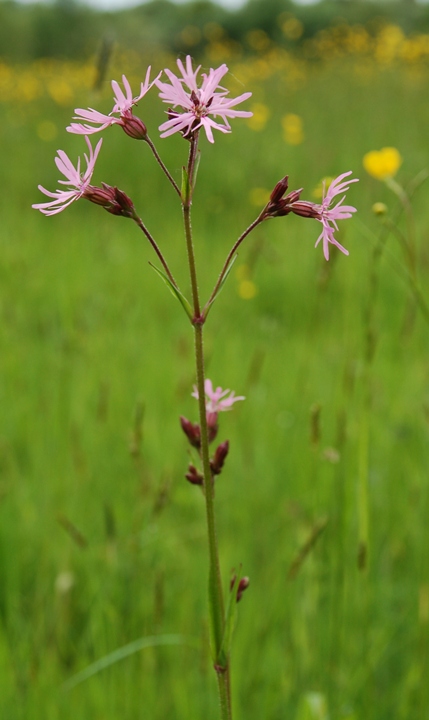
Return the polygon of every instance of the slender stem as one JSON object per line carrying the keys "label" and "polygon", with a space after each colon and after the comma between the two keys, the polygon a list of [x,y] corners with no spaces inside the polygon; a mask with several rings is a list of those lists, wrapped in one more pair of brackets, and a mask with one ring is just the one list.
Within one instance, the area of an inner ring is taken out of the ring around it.
{"label": "slender stem", "polygon": [[[194,133],[191,142],[187,170],[187,180],[182,201],[187,251],[193,301],[194,316],[193,320],[200,428],[201,455],[203,470],[209,558],[209,590],[210,618],[212,630],[213,653],[215,660],[219,657],[224,632],[225,616],[214,508],[214,488],[213,477],[210,465],[208,432],[205,399],[205,383],[203,333],[204,320],[201,316],[194,249],[192,240],[191,209],[195,166],[198,143],[198,133]],[[222,720],[232,720],[229,669],[228,665],[226,668],[216,668],[217,676],[221,715]]]}
{"label": "slender stem", "polygon": [[174,179],[161,159],[157,151],[155,146],[147,134],[146,134],[145,141],[149,146],[157,162],[160,166],[163,171],[171,184],[179,196],[181,198],[181,193],[180,189]]}
{"label": "slender stem", "polygon": [[195,319],[200,318],[201,314],[197,278],[195,258],[192,237],[191,212],[195,163],[198,145],[198,133],[195,133],[191,140],[187,171],[187,185],[185,189],[185,197],[182,198],[183,214],[190,276]]}
{"label": "slender stem", "polygon": [[178,289],[178,286],[174,278],[162,253],[159,247],[151,234],[146,227],[141,219],[136,214],[133,218],[134,221],[143,232],[149,241],[158,257],[167,275],[174,287]]}
{"label": "slender stem", "polygon": [[[425,321],[429,323],[429,307],[425,298],[418,284],[416,276],[412,269],[411,262],[409,262],[404,273],[417,303],[425,319]],[[405,253],[408,253],[408,246],[406,240],[400,231],[392,221],[385,221],[386,226],[398,239],[404,249]]]}
{"label": "slender stem", "polygon": [[216,296],[218,292],[227,271],[238,248],[244,240],[265,218],[265,208],[260,214],[240,236],[231,249],[226,259],[223,267],[213,290],[203,310],[203,314],[205,314]]}
{"label": "slender stem", "polygon": [[391,190],[397,195],[404,209],[406,217],[408,233],[408,238],[405,242],[407,259],[409,264],[410,273],[416,280],[416,240],[414,216],[409,196],[402,186],[392,178],[387,178],[386,183]]}

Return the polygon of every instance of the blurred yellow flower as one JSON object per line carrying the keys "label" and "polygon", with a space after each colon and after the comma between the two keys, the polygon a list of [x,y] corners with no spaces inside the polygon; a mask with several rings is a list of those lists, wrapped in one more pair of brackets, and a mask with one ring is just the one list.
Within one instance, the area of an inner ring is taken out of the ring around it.
{"label": "blurred yellow flower", "polygon": [[68,106],[72,102],[74,94],[72,88],[68,82],[59,77],[49,81],[47,85],[48,91],[54,102],[61,106]]}
{"label": "blurred yellow flower", "polygon": [[251,112],[253,112],[253,116],[247,119],[247,124],[252,130],[259,131],[263,130],[271,114],[269,108],[265,104],[261,103],[254,103],[250,108]]}
{"label": "blurred yellow flower", "polygon": [[298,19],[289,13],[283,13],[278,17],[278,22],[285,37],[290,40],[297,40],[302,36],[304,29],[303,23]]}
{"label": "blurred yellow flower", "polygon": [[251,205],[257,207],[261,207],[265,206],[268,201],[270,197],[270,191],[264,188],[256,187],[251,190],[249,194],[249,198]]}
{"label": "blurred yellow flower", "polygon": [[242,264],[237,267],[235,274],[238,281],[238,286],[237,291],[239,296],[243,299],[249,300],[254,298],[258,291],[256,284],[250,279],[250,267],[246,264]]}
{"label": "blurred yellow flower", "polygon": [[258,291],[257,287],[253,281],[249,280],[244,280],[239,283],[238,288],[238,295],[243,299],[248,300],[253,299],[256,295]]}
{"label": "blurred yellow flower", "polygon": [[372,209],[373,213],[378,216],[381,216],[387,214],[388,210],[388,208],[385,203],[379,202],[377,202],[373,204]]}
{"label": "blurred yellow flower", "polygon": [[383,180],[394,177],[402,163],[402,158],[398,150],[392,147],[386,147],[378,151],[371,151],[365,154],[363,158],[363,165],[366,171],[373,177],[380,180]]}
{"label": "blurred yellow flower", "polygon": [[284,138],[285,142],[291,145],[297,145],[302,143],[304,139],[303,126],[302,120],[299,115],[293,114],[286,114],[282,119],[282,125],[284,134]]}

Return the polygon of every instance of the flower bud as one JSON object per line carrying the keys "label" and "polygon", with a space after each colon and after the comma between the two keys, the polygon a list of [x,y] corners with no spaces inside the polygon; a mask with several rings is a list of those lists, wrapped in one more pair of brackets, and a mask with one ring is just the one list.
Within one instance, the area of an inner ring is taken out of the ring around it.
{"label": "flower bud", "polygon": [[320,205],[311,202],[305,201],[295,201],[291,204],[290,209],[293,213],[302,217],[320,219],[321,207]]}
{"label": "flower bud", "polygon": [[183,416],[180,416],[180,423],[183,431],[187,437],[191,445],[192,446],[200,450],[201,442],[201,432],[199,424],[194,424]]}
{"label": "flower bud", "polygon": [[[245,576],[240,579],[237,589],[236,602],[239,602],[241,598],[243,593],[249,586],[250,582],[249,577]],[[237,578],[236,574],[234,574],[231,579],[230,584],[230,591],[232,591]]]}
{"label": "flower bud", "polygon": [[122,127],[125,133],[129,136],[134,139],[141,140],[145,140],[147,136],[147,129],[144,123],[129,110],[122,114],[121,119],[119,123]]}
{"label": "flower bud", "polygon": [[281,199],[284,195],[288,187],[288,176],[286,176],[277,183],[272,192],[270,196],[270,204],[277,204]]}
{"label": "flower bud", "polygon": [[201,474],[193,464],[189,464],[188,471],[185,475],[185,477],[191,484],[198,485],[202,486],[204,481],[203,475]]}
{"label": "flower bud", "polygon": [[236,601],[237,600],[238,603],[240,601],[244,591],[249,587],[250,582],[249,577],[246,576],[242,578],[241,579],[238,586]]}
{"label": "flower bud", "polygon": [[131,218],[135,216],[135,211],[133,203],[129,197],[122,191],[105,183],[102,183],[102,188],[90,185],[84,191],[83,196],[91,202],[101,206],[110,213],[116,215]]}
{"label": "flower bud", "polygon": [[208,438],[210,444],[216,437],[218,430],[218,422],[217,424],[218,412],[207,412],[206,419],[207,417]]}
{"label": "flower bud", "polygon": [[292,204],[299,200],[300,194],[302,192],[302,188],[291,192],[285,196],[284,195],[288,187],[288,176],[286,176],[280,181],[279,181],[273,190],[270,197],[270,201],[265,211],[265,217],[276,217],[288,215],[292,210]]}
{"label": "flower bud", "polygon": [[210,466],[212,471],[215,476],[221,473],[226,457],[229,451],[229,442],[230,441],[226,440],[218,446],[213,457],[210,461]]}

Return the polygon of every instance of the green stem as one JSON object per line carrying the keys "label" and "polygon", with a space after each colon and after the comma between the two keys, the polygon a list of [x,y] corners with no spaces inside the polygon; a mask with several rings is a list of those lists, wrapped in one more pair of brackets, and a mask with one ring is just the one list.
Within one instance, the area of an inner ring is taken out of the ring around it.
{"label": "green stem", "polygon": [[151,140],[148,135],[145,137],[145,141],[149,146],[157,162],[166,176],[173,187],[179,196],[181,198],[181,193],[179,188],[174,179],[161,159],[157,151],[155,146]]}
{"label": "green stem", "polygon": [[139,218],[136,213],[132,218],[137,225],[142,231],[145,235],[149,241],[158,257],[167,275],[174,287],[178,289],[178,286],[161,251],[155,240],[149,231],[144,224],[140,217]]}
{"label": "green stem", "polygon": [[199,412],[201,435],[201,455],[203,470],[209,558],[209,593],[210,619],[212,632],[213,654],[217,676],[221,715],[221,720],[232,720],[229,668],[216,668],[216,661],[220,654],[225,624],[225,615],[214,509],[214,488],[213,477],[210,465],[208,432],[205,401],[205,382],[203,332],[204,320],[201,316],[201,310],[198,287],[194,249],[192,240],[191,209],[198,141],[198,133],[195,133],[191,141],[187,172],[186,192],[182,199],[185,233],[192,293],[194,314],[193,320]]}
{"label": "green stem", "polygon": [[211,295],[204,308],[203,315],[205,315],[217,294],[234,256],[238,248],[246,237],[250,234],[251,231],[257,227],[265,218],[265,207],[260,214],[248,227],[240,236],[231,249],[226,259],[223,267]]}

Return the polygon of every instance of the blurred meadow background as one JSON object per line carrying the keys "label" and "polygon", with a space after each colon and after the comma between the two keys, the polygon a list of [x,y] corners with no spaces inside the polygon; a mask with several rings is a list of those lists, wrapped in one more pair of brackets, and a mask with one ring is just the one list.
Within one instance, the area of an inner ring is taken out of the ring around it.
{"label": "blurred meadow background", "polygon": [[[0,521],[0,715],[7,720],[110,720],[218,718],[215,679],[206,650],[206,533],[202,495],[183,479],[190,456],[178,420],[180,413],[195,421],[192,333],[184,314],[147,263],[157,260],[135,225],[82,201],[50,219],[30,208],[45,199],[36,187],[57,188],[56,151],[63,148],[74,162],[84,151],[83,139],[64,132],[76,106],[111,111],[111,80],[126,74],[136,92],[150,63],[155,73],[189,52],[205,69],[226,62],[231,70],[224,83],[234,95],[251,90],[252,120],[233,120],[231,135],[217,134],[213,147],[204,138],[193,217],[201,293],[208,297],[231,243],[256,216],[276,182],[286,174],[307,200],[321,198],[321,180],[351,170],[359,179],[346,198],[359,212],[341,227],[338,238],[350,251],[349,258],[334,252],[328,264],[315,244],[320,225],[291,215],[264,223],[245,243],[206,327],[207,372],[215,384],[232,388],[247,399],[221,418],[219,440],[230,439],[231,450],[216,492],[221,562],[226,584],[232,569],[241,567],[252,583],[241,601],[231,664],[236,718],[275,720],[422,720],[429,717],[429,503],[428,472],[429,364],[429,200],[429,12],[421,5],[325,2],[309,7],[255,0],[234,14],[209,3],[176,6],[161,0],[121,13],[98,13],[70,3],[23,6],[3,1],[0,6],[1,332]],[[116,127],[107,131],[93,181],[117,185],[131,196],[184,288],[187,281],[180,207],[145,144],[134,142]],[[188,150],[182,138],[156,139],[166,111],[153,88],[136,110],[177,182]],[[363,156],[384,147],[396,148],[402,158],[389,174],[410,196],[412,209],[373,171],[364,170]],[[415,249],[415,273],[409,259],[409,246]]]}

